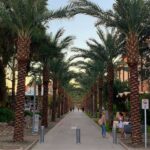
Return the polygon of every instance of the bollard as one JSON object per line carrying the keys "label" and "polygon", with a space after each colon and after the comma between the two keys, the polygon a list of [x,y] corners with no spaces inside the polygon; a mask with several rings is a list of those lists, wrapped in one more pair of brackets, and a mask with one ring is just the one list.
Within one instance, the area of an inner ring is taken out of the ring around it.
{"label": "bollard", "polygon": [[40,143],[44,143],[44,134],[45,130],[44,132],[44,126],[41,126],[40,131]]}
{"label": "bollard", "polygon": [[112,130],[113,142],[115,144],[117,144],[117,135],[116,128],[114,126]]}
{"label": "bollard", "polygon": [[78,128],[76,128],[76,144],[80,144],[80,129]]}

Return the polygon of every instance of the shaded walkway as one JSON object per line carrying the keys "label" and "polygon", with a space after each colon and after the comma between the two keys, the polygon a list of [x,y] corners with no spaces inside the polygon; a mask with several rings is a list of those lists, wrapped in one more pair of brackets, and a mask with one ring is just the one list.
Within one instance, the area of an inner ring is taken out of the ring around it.
{"label": "shaded walkway", "polygon": [[[118,144],[118,145],[113,144],[111,138],[103,138],[101,137],[100,128],[87,116],[82,112],[80,111],[75,110],[75,111],[70,113],[62,120],[51,130],[46,134],[45,139],[45,143],[43,144],[37,143],[37,145],[31,150],[122,150],[125,149]],[[75,129],[75,127],[79,127],[81,130],[81,144],[76,144]]]}

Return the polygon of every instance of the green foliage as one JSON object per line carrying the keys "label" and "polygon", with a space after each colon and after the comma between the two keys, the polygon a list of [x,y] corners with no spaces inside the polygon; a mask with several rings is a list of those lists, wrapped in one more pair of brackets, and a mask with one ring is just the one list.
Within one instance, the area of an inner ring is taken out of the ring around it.
{"label": "green foliage", "polygon": [[[29,111],[24,111],[24,115],[25,117],[28,116],[32,117],[33,116],[33,112]],[[37,114],[41,116],[41,112],[35,112],[35,114]]]}
{"label": "green foliage", "polygon": [[122,82],[119,80],[115,80],[114,85],[114,89],[113,87],[114,91],[114,96],[113,100],[114,108],[114,112],[122,111],[125,112],[129,111],[129,103],[127,103],[127,98],[126,96],[120,97],[115,97],[119,94],[118,93],[126,92],[124,91],[129,92],[130,90],[128,84],[128,82],[127,81],[123,82]]}
{"label": "green foliage", "polygon": [[41,117],[43,115],[41,114],[43,113],[39,112],[34,113],[37,114]]}
{"label": "green foliage", "polygon": [[29,111],[24,111],[24,115],[25,117],[28,116],[32,117],[33,115],[33,113]]}
{"label": "green foliage", "polygon": [[112,129],[110,127],[109,122],[106,122],[106,130],[107,132],[111,132]]}
{"label": "green foliage", "polygon": [[114,87],[117,94],[122,92],[127,91],[129,92],[130,89],[129,88],[128,81],[121,82],[120,80],[115,80],[114,83]]}
{"label": "green foliage", "polygon": [[14,120],[15,116],[13,111],[7,108],[0,108],[0,122],[5,122],[9,123],[9,122]]}

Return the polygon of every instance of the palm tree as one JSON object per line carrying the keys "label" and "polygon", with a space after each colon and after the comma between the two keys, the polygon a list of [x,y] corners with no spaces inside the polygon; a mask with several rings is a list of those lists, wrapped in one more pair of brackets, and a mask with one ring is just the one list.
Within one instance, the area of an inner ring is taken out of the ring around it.
{"label": "palm tree", "polygon": [[59,95],[60,100],[58,100],[58,104],[62,106],[60,106],[61,108],[61,115],[62,115],[66,112],[68,111],[69,107],[69,105],[65,106],[67,103],[67,101],[65,101],[69,98],[65,99],[65,91],[71,95],[70,93],[72,93],[73,86],[70,82],[72,78],[73,79],[75,77],[75,73],[72,71],[68,69],[73,65],[69,62],[71,61],[64,61],[61,66],[62,66],[59,72],[60,72],[59,75],[59,89],[61,86],[60,92],[61,90],[60,97]]}
{"label": "palm tree", "polygon": [[[60,58],[53,57],[55,58],[50,59],[49,64],[50,66],[51,78],[53,82],[53,100],[52,105],[53,103],[52,107],[53,105],[52,110],[52,121],[55,121],[56,113],[56,91],[58,87],[58,83],[60,83],[59,80],[61,80],[63,75],[65,72],[66,70],[67,72],[68,68],[66,68],[66,64],[62,61],[65,61],[63,60],[64,55],[62,54],[63,55],[58,57]],[[74,37],[69,36],[71,37],[68,37],[62,40],[58,46],[57,48],[61,51],[60,52],[64,49],[68,48],[68,45],[69,47],[72,42],[73,38]],[[69,40],[66,40],[67,39]]]}
{"label": "palm tree", "polygon": [[106,63],[107,67],[107,75],[108,89],[109,97],[108,108],[110,120],[110,125],[113,118],[113,93],[114,75],[114,67],[113,62],[114,58],[115,58],[119,55],[120,51],[120,46],[118,42],[117,44],[117,36],[113,29],[110,33],[108,31],[107,34],[104,34],[100,28],[98,28],[97,33],[102,43],[102,44],[94,39],[91,39],[90,42],[87,43],[90,48],[96,53],[98,57]]}
{"label": "palm tree", "polygon": [[[64,31],[63,29],[59,29],[55,35],[53,35],[53,33],[51,33],[48,35],[44,41],[45,41],[45,43],[41,48],[39,51],[39,60],[42,62],[43,66],[43,83],[44,89],[43,106],[42,119],[42,123],[46,128],[48,125],[47,117],[48,115],[48,83],[50,78],[51,66],[52,68],[51,64],[52,60],[59,58],[61,58],[63,54],[62,55],[61,51],[69,47],[71,44],[74,37],[72,36],[68,36],[63,38]],[[57,88],[57,84],[55,84],[53,88],[55,92]],[[56,112],[54,112],[55,107],[52,111],[53,117],[55,113]],[[55,94],[54,95],[55,97]]]}

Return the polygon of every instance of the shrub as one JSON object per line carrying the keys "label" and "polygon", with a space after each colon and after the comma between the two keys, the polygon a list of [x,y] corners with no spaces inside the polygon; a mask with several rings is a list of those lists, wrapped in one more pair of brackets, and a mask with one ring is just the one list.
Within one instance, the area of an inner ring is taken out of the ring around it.
{"label": "shrub", "polygon": [[9,123],[9,122],[14,120],[15,116],[14,112],[11,110],[7,108],[0,108],[0,122],[5,122]]}
{"label": "shrub", "polygon": [[24,111],[24,115],[25,117],[28,116],[32,117],[33,115],[33,113],[29,111]]}

